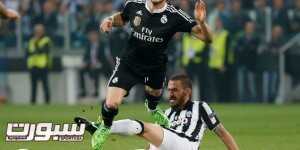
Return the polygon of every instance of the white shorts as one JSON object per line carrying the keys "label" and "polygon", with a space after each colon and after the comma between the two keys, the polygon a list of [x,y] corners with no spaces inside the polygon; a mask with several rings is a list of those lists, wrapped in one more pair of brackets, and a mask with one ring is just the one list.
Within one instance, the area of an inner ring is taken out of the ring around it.
{"label": "white shorts", "polygon": [[199,144],[198,142],[192,142],[190,141],[186,138],[181,137],[177,135],[177,134],[170,131],[166,129],[163,129],[164,135],[162,144],[158,147],[153,146],[155,145],[150,144],[150,146],[149,150],[198,150]]}

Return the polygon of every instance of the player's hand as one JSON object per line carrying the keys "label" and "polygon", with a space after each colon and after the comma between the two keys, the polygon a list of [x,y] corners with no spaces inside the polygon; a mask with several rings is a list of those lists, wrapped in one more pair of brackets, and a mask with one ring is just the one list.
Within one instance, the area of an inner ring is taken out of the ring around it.
{"label": "player's hand", "polygon": [[17,20],[20,19],[20,16],[18,12],[14,10],[10,9],[7,9],[6,12],[6,17],[9,19]]}
{"label": "player's hand", "polygon": [[206,17],[206,6],[203,0],[197,0],[196,5],[195,3],[194,16],[196,20],[197,21],[201,23],[203,23],[205,21]]}
{"label": "player's hand", "polygon": [[102,22],[100,26],[101,33],[102,32],[110,32],[112,29],[112,23],[113,23],[111,18],[105,18]]}

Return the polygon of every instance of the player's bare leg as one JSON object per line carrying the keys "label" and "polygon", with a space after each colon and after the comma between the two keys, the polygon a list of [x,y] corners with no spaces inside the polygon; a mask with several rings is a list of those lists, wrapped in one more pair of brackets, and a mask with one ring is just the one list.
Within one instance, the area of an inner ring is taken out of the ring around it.
{"label": "player's bare leg", "polygon": [[162,143],[164,135],[163,130],[163,128],[158,125],[154,124],[148,123],[143,122],[144,126],[144,132],[138,135],[143,138],[150,143],[156,146],[157,147],[159,147]]}
{"label": "player's bare leg", "polygon": [[162,143],[164,135],[163,128],[160,126],[156,124],[143,122],[137,120],[125,119],[126,120],[122,120],[114,121],[112,127],[111,131],[113,134],[128,135],[137,135],[141,137],[150,143],[157,147],[159,147]]}
{"label": "player's bare leg", "polygon": [[107,107],[117,109],[120,104],[121,104],[123,99],[127,92],[124,89],[116,87],[108,87],[108,89],[106,97],[106,102],[105,102],[107,106]]}
{"label": "player's bare leg", "polygon": [[102,117],[103,121],[95,132],[92,137],[92,148],[96,150],[101,150],[103,149],[103,145],[110,133],[110,128],[112,125],[113,120],[114,118],[118,113],[118,107],[121,103],[123,99],[126,94],[126,91],[123,89],[116,87],[108,87],[107,95],[106,96],[106,100],[103,104],[101,114],[102,112]]}
{"label": "player's bare leg", "polygon": [[158,107],[157,106],[161,98],[162,93],[162,89],[153,89],[150,87],[146,85],[145,88],[145,93],[146,97],[145,104],[152,117],[155,122],[163,126],[168,127],[169,127],[169,121],[167,117],[168,116],[165,116],[162,110]]}
{"label": "player's bare leg", "polygon": [[[158,147],[162,144],[163,138],[164,137],[163,128],[156,124],[143,122],[137,120],[125,119],[124,120],[120,120],[114,121],[111,127],[111,132],[112,134],[129,135],[137,135],[144,139],[155,146]],[[97,127],[93,125],[93,122],[87,120],[87,119],[79,117],[76,117],[74,121],[79,125],[82,123],[86,125],[86,129],[90,134],[94,134],[95,130],[97,130]]]}

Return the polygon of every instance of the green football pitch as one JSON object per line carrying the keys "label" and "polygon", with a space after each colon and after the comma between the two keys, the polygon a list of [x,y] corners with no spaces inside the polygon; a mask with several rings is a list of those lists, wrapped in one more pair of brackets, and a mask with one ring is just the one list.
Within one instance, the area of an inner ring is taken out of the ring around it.
{"label": "green football pitch", "polygon": [[[241,150],[300,150],[300,105],[282,105],[284,106],[255,104],[256,105],[224,104],[213,104],[212,107],[214,108],[225,127],[233,134]],[[86,133],[82,142],[60,142],[56,141],[40,142],[5,142],[5,135],[8,122],[28,122],[32,123],[43,122],[50,122],[59,124],[66,123],[72,123],[74,116],[83,116],[95,120],[99,110],[98,106],[85,105],[81,106],[65,106],[61,105],[41,106],[9,105],[0,105],[0,128],[1,132],[0,141],[0,150],[14,150],[18,149],[39,150],[87,150],[91,149],[90,144],[90,135]],[[144,148],[147,143],[142,139],[136,137],[114,136],[110,136],[109,140],[105,144],[105,150],[132,150]],[[132,118],[147,121],[151,121],[142,104],[125,104],[120,108],[120,112],[117,119]],[[214,134],[207,130],[202,142],[201,149],[204,150],[222,150],[226,149],[222,143]],[[166,105],[161,106],[166,108]]]}

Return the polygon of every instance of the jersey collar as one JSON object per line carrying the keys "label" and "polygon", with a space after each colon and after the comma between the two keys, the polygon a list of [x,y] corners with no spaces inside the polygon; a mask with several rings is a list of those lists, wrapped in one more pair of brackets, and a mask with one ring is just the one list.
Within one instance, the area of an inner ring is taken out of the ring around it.
{"label": "jersey collar", "polygon": [[[152,12],[153,13],[161,13],[165,11],[166,9],[168,4],[166,3],[165,2],[165,6],[160,9],[157,9]],[[148,11],[151,12],[150,7],[150,5],[154,5],[151,3],[151,0],[146,0],[145,6]]]}
{"label": "jersey collar", "polygon": [[191,100],[189,100],[185,105],[183,108],[183,110],[187,109],[188,107],[192,107],[193,105],[193,101]]}
{"label": "jersey collar", "polygon": [[176,111],[181,111],[186,110],[190,107],[193,107],[194,102],[190,99],[190,100],[186,102],[182,108],[177,107],[175,108],[171,108]]}

